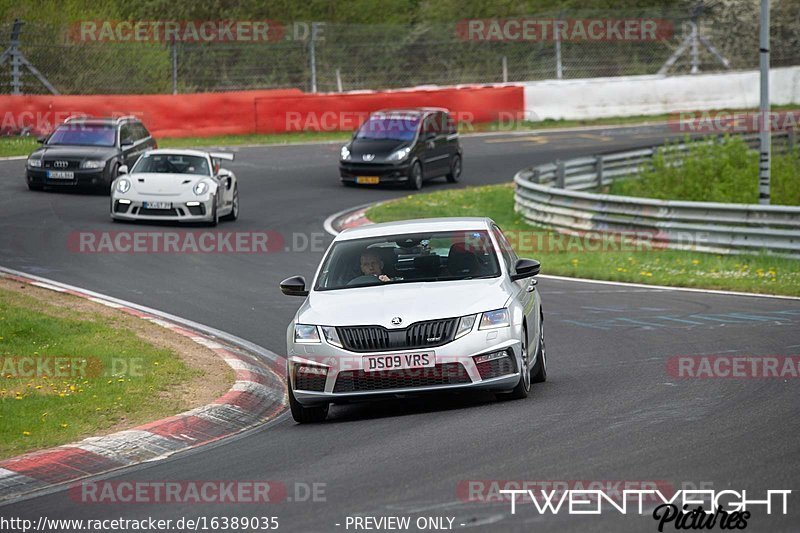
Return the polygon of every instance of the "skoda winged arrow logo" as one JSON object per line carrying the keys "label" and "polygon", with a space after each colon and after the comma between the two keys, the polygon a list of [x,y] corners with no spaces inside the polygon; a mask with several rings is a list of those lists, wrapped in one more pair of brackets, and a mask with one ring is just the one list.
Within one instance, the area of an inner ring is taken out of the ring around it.
{"label": "skoda winged arrow logo", "polygon": [[364,154],[363,153],[362,158],[364,161],[370,161],[374,160],[375,156],[375,154]]}
{"label": "skoda winged arrow logo", "polygon": [[393,317],[391,320],[392,325],[398,326],[399,325],[402,323],[402,319],[399,317]]}

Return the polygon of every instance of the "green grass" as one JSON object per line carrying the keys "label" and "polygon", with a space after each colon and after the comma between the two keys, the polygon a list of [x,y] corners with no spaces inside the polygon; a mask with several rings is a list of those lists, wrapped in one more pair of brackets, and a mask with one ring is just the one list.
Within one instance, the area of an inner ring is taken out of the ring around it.
{"label": "green grass", "polygon": [[[742,139],[737,137],[726,137],[720,143],[710,142],[694,143],[685,155],[667,149],[660,150],[653,159],[653,168],[643,171],[639,178],[619,180],[611,185],[609,192],[618,195],[677,200],[758,204],[758,188],[759,154],[754,150],[750,149]],[[771,203],[777,205],[800,205],[800,153],[795,149],[794,153],[780,154],[773,153],[771,172]],[[675,165],[682,160],[684,165]]]}
{"label": "green grass", "polygon": [[[228,135],[207,137],[158,138],[159,146],[165,148],[199,148],[213,146],[233,146],[300,143],[317,141],[348,140],[352,132],[318,132],[308,131],[279,134]],[[462,124],[460,128],[461,133],[517,131],[579,127],[656,123],[674,119],[672,114],[615,117],[587,120],[558,120],[548,119],[540,121],[501,121],[477,124]],[[39,145],[34,137],[0,137],[0,157],[27,155]],[[798,105],[772,106],[773,111],[796,109]],[[720,112],[728,112],[732,110],[720,110]],[[746,110],[733,110],[740,112]]]}
{"label": "green grass", "polygon": [[[111,320],[92,314],[73,315],[61,309],[52,309],[36,299],[0,288],[0,359],[2,366],[0,377],[0,459],[28,451],[71,442],[83,436],[89,436],[120,423],[133,424],[146,422],[179,412],[183,407],[180,401],[160,394],[197,375],[197,371],[188,368],[176,354],[144,342],[132,331]],[[26,365],[20,366],[21,358],[46,358],[53,363],[49,369],[38,371]],[[18,374],[33,369],[34,376],[23,377]],[[70,364],[59,363],[53,358],[69,358]],[[63,368],[66,376],[56,376],[56,367]]]}
{"label": "green grass", "polygon": [[374,223],[417,218],[458,216],[487,216],[493,218],[503,229],[520,256],[534,258],[541,261],[544,274],[661,285],[730,290],[748,292],[800,296],[800,261],[763,255],[724,255],[672,250],[660,250],[631,246],[603,251],[587,250],[583,240],[564,237],[545,229],[529,225],[513,209],[513,186],[509,184],[443,191],[427,194],[412,195],[371,208],[366,214]]}

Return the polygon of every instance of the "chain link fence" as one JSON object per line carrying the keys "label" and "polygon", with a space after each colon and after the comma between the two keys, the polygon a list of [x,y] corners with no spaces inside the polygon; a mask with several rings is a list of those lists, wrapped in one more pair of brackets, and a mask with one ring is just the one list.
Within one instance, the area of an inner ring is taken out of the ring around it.
{"label": "chain link fence", "polygon": [[[70,39],[70,27],[32,23],[23,26],[18,50],[62,94],[110,94],[179,93],[288,88],[310,91],[368,90],[430,85],[447,85],[652,74],[664,72],[674,74],[758,68],[758,2],[720,0],[718,10],[702,13],[560,12],[535,15],[537,19],[575,20],[636,18],[666,20],[672,29],[669,38],[637,42],[608,40],[556,42],[549,40],[506,41],[465,39],[457,30],[458,23],[440,24],[426,23],[404,26],[318,23],[317,36],[313,41],[307,31],[299,38],[289,30],[281,41],[268,42],[80,42]],[[800,13],[794,0],[777,0],[773,9],[771,64],[776,67],[800,64]],[[49,92],[29,70],[21,69],[22,92],[28,94]],[[0,94],[13,91],[10,60],[0,66]],[[0,23],[0,53],[8,44],[12,23]],[[697,27],[697,39],[691,40],[693,27]]]}

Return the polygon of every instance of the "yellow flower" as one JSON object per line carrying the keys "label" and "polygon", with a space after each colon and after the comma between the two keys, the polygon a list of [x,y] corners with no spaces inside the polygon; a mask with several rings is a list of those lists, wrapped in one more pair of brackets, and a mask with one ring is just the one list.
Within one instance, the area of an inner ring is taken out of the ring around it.
{"label": "yellow flower", "polygon": [[30,436],[30,432],[26,431],[24,431],[22,432],[23,436]]}
{"label": "yellow flower", "polygon": [[68,426],[68,424],[64,423],[63,423],[59,426],[62,428],[67,428]]}
{"label": "yellow flower", "polygon": [[699,265],[700,261],[696,259],[694,259],[693,261],[692,259],[692,264],[695,265]]}

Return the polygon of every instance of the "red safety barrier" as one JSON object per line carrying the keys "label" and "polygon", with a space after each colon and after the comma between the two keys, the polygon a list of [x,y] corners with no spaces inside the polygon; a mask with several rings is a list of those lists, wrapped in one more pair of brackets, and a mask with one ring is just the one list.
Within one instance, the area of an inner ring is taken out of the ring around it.
{"label": "red safety barrier", "polygon": [[102,95],[54,96],[48,95],[0,96],[0,133],[11,134],[27,131],[37,134],[47,133],[71,115],[108,116],[134,115],[140,118],[156,137],[177,137],[264,133],[282,133],[292,131],[349,131],[355,129],[370,112],[383,108],[400,108],[432,106],[449,108],[457,120],[479,123],[497,120],[504,113],[521,113],[524,109],[523,89],[519,87],[469,87],[422,90],[408,90],[360,93],[307,94],[295,89],[285,90],[209,93],[178,95]]}

